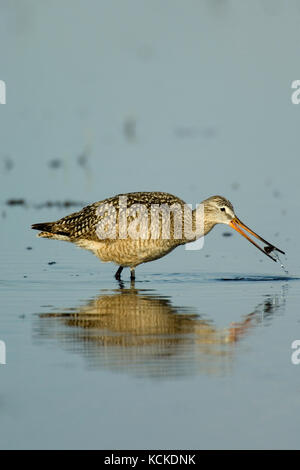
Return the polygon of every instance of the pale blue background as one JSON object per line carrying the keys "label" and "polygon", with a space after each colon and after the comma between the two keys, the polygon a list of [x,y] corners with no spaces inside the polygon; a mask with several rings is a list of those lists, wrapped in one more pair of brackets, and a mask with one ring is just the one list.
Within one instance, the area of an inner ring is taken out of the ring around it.
{"label": "pale blue background", "polygon": [[[36,239],[29,224],[59,218],[74,209],[36,209],[35,204],[69,199],[89,203],[121,192],[145,190],[170,191],[193,205],[212,194],[222,194],[231,200],[239,216],[252,228],[288,253],[285,262],[291,277],[299,276],[299,106],[291,104],[291,83],[299,77],[300,9],[299,1],[177,0],[84,0],[0,0],[0,77],[7,85],[7,105],[0,105],[0,184],[1,192],[0,337],[7,345],[7,366],[0,366],[0,447],[10,448],[299,448],[300,368],[291,364],[291,342],[299,337],[299,281],[283,279],[281,267],[264,257],[237,234],[225,239],[222,234],[226,228],[219,226],[208,236],[202,251],[177,250],[166,258],[137,269],[137,294],[167,299],[177,315],[197,314],[221,330],[253,313],[254,323],[238,342],[229,344],[221,353],[213,343],[207,351],[198,335],[179,330],[180,346],[169,351],[172,338],[167,336],[167,345],[154,333],[154,346],[108,347],[80,339],[81,332],[61,321],[41,318],[41,312],[75,312],[95,297],[119,294],[112,276],[115,266],[100,264],[96,258],[67,244]],[[222,282],[221,277],[246,277],[260,275],[264,282]],[[8,207],[5,202],[10,198],[25,198],[27,207]],[[135,340],[135,334],[119,331],[120,338]],[[59,168],[51,168],[52,160],[59,160]],[[116,332],[102,331],[105,339]]]}

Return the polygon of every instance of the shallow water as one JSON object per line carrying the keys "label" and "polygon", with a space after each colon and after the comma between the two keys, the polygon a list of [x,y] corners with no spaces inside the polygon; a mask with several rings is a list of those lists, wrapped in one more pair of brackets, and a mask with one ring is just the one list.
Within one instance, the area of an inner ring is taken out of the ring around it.
{"label": "shallow water", "polygon": [[[292,341],[299,339],[300,261],[298,246],[299,220],[299,109],[290,102],[290,82],[298,78],[294,59],[298,56],[300,8],[296,1],[283,8],[278,2],[198,2],[156,1],[106,2],[90,0],[88,10],[84,1],[29,2],[1,2],[0,43],[10,45],[1,55],[3,77],[7,83],[7,105],[0,105],[1,140],[0,163],[0,218],[0,340],[5,341],[7,365],[0,365],[0,448],[128,448],[164,449],[187,448],[299,448],[300,420],[300,365],[292,364]],[[163,259],[138,268],[134,286],[125,269],[122,284],[114,280],[115,266],[101,263],[90,254],[67,244],[37,238],[30,224],[57,219],[87,204],[119,193],[140,190],[168,190],[194,205],[212,194],[222,194],[232,201],[239,217],[254,230],[288,254],[281,258],[289,274],[227,227],[216,227],[207,237],[202,250],[190,251],[179,248]]]}
{"label": "shallow water", "polygon": [[[89,254],[66,244],[38,239],[29,231],[20,245],[2,255],[0,288],[2,301],[1,320],[1,338],[7,345],[7,364],[1,367],[1,448],[158,448],[298,447],[299,377],[299,366],[291,364],[291,342],[298,338],[300,279],[296,277],[270,274],[211,272],[192,267],[188,272],[188,260],[182,265],[182,272],[169,269],[168,258],[137,269],[137,281],[132,285],[125,270],[123,282],[113,280],[113,267],[99,262]],[[10,234],[15,214],[24,226],[37,219],[37,209],[10,209],[5,225]],[[196,255],[204,261],[207,247]],[[179,250],[179,257],[187,258],[188,252]],[[52,216],[50,209],[43,214],[47,220]],[[230,251],[226,257],[226,264],[230,266]]]}

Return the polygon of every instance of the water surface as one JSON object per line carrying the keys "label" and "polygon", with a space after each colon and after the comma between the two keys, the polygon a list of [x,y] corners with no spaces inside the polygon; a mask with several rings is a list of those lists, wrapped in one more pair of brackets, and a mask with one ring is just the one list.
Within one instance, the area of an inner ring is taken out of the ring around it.
{"label": "water surface", "polygon": [[[0,105],[0,247],[0,339],[6,342],[8,364],[0,366],[0,448],[190,449],[195,448],[299,448],[300,419],[300,366],[291,364],[292,342],[299,338],[300,264],[298,245],[299,221],[299,108],[291,103],[291,83],[298,77],[299,2],[254,1],[250,2],[208,1],[114,1],[82,0],[42,2],[32,0],[24,2],[1,1],[0,11],[1,77],[7,84],[7,105]],[[283,263],[288,269],[289,275],[237,234],[218,226],[208,236],[201,251],[189,251],[179,248],[163,259],[138,268],[134,286],[125,270],[121,285],[112,277],[116,268],[71,245],[37,238],[30,224],[55,220],[87,204],[122,192],[158,190],[172,192],[193,205],[216,193],[231,199],[238,216],[255,231],[287,253]]]}

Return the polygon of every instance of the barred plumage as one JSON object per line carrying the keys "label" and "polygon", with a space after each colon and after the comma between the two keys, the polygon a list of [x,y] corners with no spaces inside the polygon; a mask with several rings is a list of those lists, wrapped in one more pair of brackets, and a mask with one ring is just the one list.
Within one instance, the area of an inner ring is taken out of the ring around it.
{"label": "barred plumage", "polygon": [[[176,196],[163,192],[133,192],[135,193],[120,194],[84,207],[81,211],[73,213],[55,222],[40,223],[32,225],[33,229],[40,230],[39,237],[48,238],[72,242],[81,247],[90,250],[104,262],[114,262],[120,266],[115,276],[119,280],[121,272],[124,267],[130,267],[132,280],[135,276],[135,267],[142,263],[148,262],[162,257],[178,246],[195,240],[200,237],[205,235],[218,223],[226,224],[240,232],[268,256],[276,261],[270,254],[274,250],[281,251],[260,237],[245,226],[235,215],[232,204],[225,198],[221,196],[213,196],[203,201],[193,212],[184,201]],[[268,245],[264,250],[245,235],[241,228],[247,231]],[[132,237],[131,227],[136,237]],[[187,226],[190,231],[187,236]]]}

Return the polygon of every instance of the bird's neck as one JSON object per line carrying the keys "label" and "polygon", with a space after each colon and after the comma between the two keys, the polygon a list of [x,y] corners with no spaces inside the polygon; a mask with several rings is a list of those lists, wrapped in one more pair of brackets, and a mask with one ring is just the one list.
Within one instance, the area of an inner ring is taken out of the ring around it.
{"label": "bird's neck", "polygon": [[216,224],[206,213],[205,206],[201,203],[197,208],[192,211],[192,238],[186,237],[188,243],[196,240],[201,237],[209,233]]}

